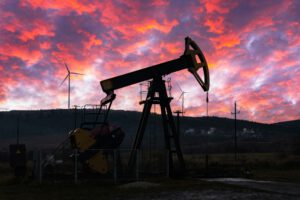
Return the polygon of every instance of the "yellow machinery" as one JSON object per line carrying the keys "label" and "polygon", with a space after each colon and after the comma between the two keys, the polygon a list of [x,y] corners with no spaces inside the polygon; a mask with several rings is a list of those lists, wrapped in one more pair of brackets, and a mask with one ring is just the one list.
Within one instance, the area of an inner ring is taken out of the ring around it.
{"label": "yellow machinery", "polygon": [[91,130],[87,130],[82,128],[78,128],[70,133],[70,137],[72,146],[78,150],[79,160],[84,164],[90,169],[95,172],[103,174],[107,173],[109,169],[107,155],[107,150],[111,150],[117,148],[121,143],[124,137],[124,132],[119,128],[117,128],[104,124],[97,126]]}

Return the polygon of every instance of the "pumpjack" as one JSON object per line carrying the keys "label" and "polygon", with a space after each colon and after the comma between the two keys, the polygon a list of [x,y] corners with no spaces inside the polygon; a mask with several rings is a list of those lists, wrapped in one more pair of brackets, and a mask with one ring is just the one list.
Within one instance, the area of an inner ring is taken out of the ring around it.
{"label": "pumpjack", "polygon": [[[124,136],[124,132],[120,128],[112,127],[107,123],[107,118],[113,101],[116,97],[115,90],[145,81],[150,80],[150,86],[148,90],[147,96],[145,101],[143,101],[144,106],[135,138],[131,150],[128,166],[132,169],[136,161],[136,150],[140,149],[150,112],[153,104],[159,104],[162,116],[165,145],[166,150],[168,150],[169,172],[174,174],[175,171],[174,164],[177,157],[180,172],[185,173],[185,164],[182,153],[178,133],[174,121],[170,105],[172,98],[168,97],[165,82],[163,77],[174,72],[187,69],[195,78],[204,91],[208,91],[210,83],[208,66],[204,55],[196,43],[190,37],[185,37],[185,49],[183,54],[179,58],[162,63],[108,79],[100,81],[101,88],[106,93],[106,97],[101,100],[101,104],[96,118],[93,124],[83,123],[80,128],[71,132],[70,136],[73,147],[78,149],[80,160],[87,164],[92,169],[100,173],[106,173],[108,170],[107,160],[103,152],[98,152],[88,153],[88,149],[117,149],[122,142]],[[103,119],[100,123],[99,118],[100,114],[105,106],[109,107],[105,111]],[[201,78],[197,72],[199,69],[203,70],[203,75]]]}

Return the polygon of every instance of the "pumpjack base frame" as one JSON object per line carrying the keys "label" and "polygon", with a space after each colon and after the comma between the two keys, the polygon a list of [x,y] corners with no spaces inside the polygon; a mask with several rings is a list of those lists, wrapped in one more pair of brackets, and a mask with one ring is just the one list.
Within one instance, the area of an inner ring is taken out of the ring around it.
{"label": "pumpjack base frame", "polygon": [[[147,95],[146,100],[142,101],[144,105],[143,111],[140,120],[138,128],[134,142],[131,151],[129,162],[128,166],[132,169],[135,164],[136,160],[136,150],[140,149],[140,148],[145,131],[147,123],[151,110],[152,104],[159,104],[161,109],[161,114],[163,125],[164,134],[165,142],[165,147],[168,152],[168,160],[169,172],[170,176],[176,176],[176,174],[185,174],[185,164],[182,153],[178,133],[174,121],[170,104],[172,98],[168,97],[165,82],[160,75],[151,81],[149,89]],[[178,157],[177,158],[179,165],[179,171],[175,170],[174,157]],[[158,97],[154,94],[158,93]]]}

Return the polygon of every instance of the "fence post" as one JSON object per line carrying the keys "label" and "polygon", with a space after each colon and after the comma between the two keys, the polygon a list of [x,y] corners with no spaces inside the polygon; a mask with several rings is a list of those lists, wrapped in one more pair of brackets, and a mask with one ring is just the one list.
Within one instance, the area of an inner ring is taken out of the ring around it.
{"label": "fence post", "polygon": [[209,158],[207,152],[205,155],[205,168],[208,173],[208,168]]}
{"label": "fence post", "polygon": [[117,151],[115,148],[113,151],[114,155],[113,159],[114,158],[113,164],[114,162],[114,183],[117,184]]}
{"label": "fence post", "polygon": [[74,183],[77,184],[78,182],[78,161],[77,157],[78,153],[77,151],[79,150],[75,149],[74,152],[75,152],[74,167]]}
{"label": "fence post", "polygon": [[38,161],[39,159],[38,165],[39,163],[39,181],[41,184],[42,180],[42,150],[39,150],[39,158]]}
{"label": "fence post", "polygon": [[136,155],[136,180],[139,181],[139,164],[140,160],[139,155],[139,151],[137,148],[136,152],[137,150]]}

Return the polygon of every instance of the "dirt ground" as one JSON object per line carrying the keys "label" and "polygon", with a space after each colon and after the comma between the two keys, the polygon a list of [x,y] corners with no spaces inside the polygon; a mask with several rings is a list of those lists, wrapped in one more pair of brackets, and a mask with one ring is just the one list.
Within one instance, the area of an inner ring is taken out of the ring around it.
{"label": "dirt ground", "polygon": [[206,179],[205,181],[219,182],[227,184],[234,185],[251,189],[255,189],[268,192],[280,194],[297,196],[300,197],[300,184],[298,183],[277,182],[275,181],[262,181],[249,179],[239,178],[217,178],[215,179]]}
{"label": "dirt ground", "polygon": [[116,185],[113,184],[109,185],[97,182],[91,183],[85,183],[83,182],[76,184],[57,182],[46,183],[20,182],[22,183],[8,182],[5,184],[0,184],[0,200],[16,200],[20,199],[25,200],[50,200],[54,199],[67,200],[89,200],[94,199],[103,200],[122,200],[124,199],[135,200],[212,200],[216,199],[229,200],[300,200],[300,185],[297,183],[288,183],[265,181],[258,181],[247,179],[186,179],[182,180],[165,179],[157,181],[151,180],[127,183]]}
{"label": "dirt ground", "polygon": [[[266,181],[259,181],[248,179],[238,179],[235,178],[231,179],[210,179],[202,180],[200,181],[215,182],[219,182],[226,185],[235,186],[237,187],[223,187],[214,189],[210,189],[198,190],[193,188],[191,191],[189,188],[182,188],[175,191],[162,191],[151,194],[151,193],[140,194],[136,197],[130,199],[157,200],[182,200],[180,199],[189,200],[199,200],[197,199],[210,200],[218,199],[227,200],[234,200],[232,199],[241,200],[255,200],[260,200],[258,199],[266,200],[270,199],[271,200],[293,200],[300,199],[300,185],[298,184],[285,183]],[[120,187],[127,188],[148,188],[146,182],[142,182],[138,183],[131,183]],[[158,187],[158,185],[153,185],[153,183],[149,183],[149,187]]]}

